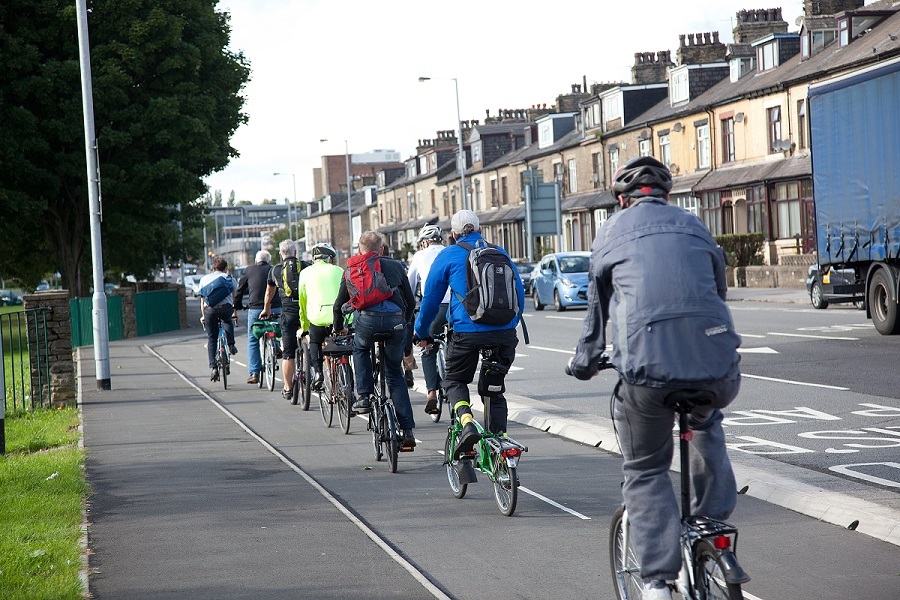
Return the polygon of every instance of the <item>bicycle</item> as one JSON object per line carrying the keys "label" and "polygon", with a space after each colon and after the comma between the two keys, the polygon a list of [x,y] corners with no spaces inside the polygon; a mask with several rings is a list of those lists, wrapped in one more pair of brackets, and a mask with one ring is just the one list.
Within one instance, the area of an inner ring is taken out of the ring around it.
{"label": "bicycle", "polygon": [[301,410],[305,411],[309,409],[311,396],[313,373],[309,351],[309,343],[308,336],[303,336],[301,331],[297,330],[297,348],[295,351],[295,363],[294,373],[292,377],[291,396],[290,400],[292,405],[300,404]]}
{"label": "bicycle", "polygon": [[262,369],[257,383],[259,388],[267,387],[270,392],[274,391],[275,381],[275,373],[278,369],[276,354],[277,341],[281,333],[280,323],[274,319],[261,319],[251,324],[251,334],[260,339]]}
{"label": "bicycle", "polygon": [[372,432],[374,458],[379,462],[386,453],[391,473],[397,473],[398,456],[400,452],[413,451],[413,447],[406,447],[401,444],[401,437],[399,433],[396,412],[391,398],[388,392],[385,376],[385,368],[383,358],[385,351],[385,341],[392,337],[392,333],[374,333],[375,345],[370,349],[372,359],[374,380],[374,388],[371,398],[372,407],[369,413],[367,429]]}
{"label": "bicycle", "polygon": [[[436,352],[436,366],[439,379],[442,383],[446,374],[445,352],[444,348],[449,337],[449,325],[445,324],[442,333],[433,336],[434,342],[431,346],[422,350],[422,355],[432,352]],[[439,422],[442,415],[443,407],[447,402],[446,392],[442,384],[436,389],[437,399],[436,412],[428,414],[434,423]]]}
{"label": "bicycle", "polygon": [[342,430],[346,435],[349,431],[350,421],[352,415],[351,406],[354,400],[353,393],[353,376],[350,361],[353,349],[353,334],[330,336],[326,337],[323,347],[323,389],[319,393],[320,408],[326,427],[330,427],[333,420],[334,405],[338,404],[338,412]]}
{"label": "bicycle", "polygon": [[[688,425],[689,416],[694,408],[710,404],[715,396],[707,390],[685,389],[670,393],[665,404],[678,415],[679,445],[681,476],[680,484],[682,565],[678,578],[669,584],[670,589],[682,595],[685,600],[739,600],[743,598],[741,585],[751,579],[738,563],[736,556],[737,528],[728,523],[698,515],[692,515],[690,509],[690,468],[689,443],[694,436]],[[640,572],[640,565],[631,538],[627,507],[623,504],[612,516],[609,538],[611,571],[618,600],[640,600],[643,596],[643,582]],[[605,362],[600,365],[601,370],[615,368],[611,363]],[[616,389],[611,393],[611,413],[616,397]],[[565,372],[572,375],[568,365]]]}
{"label": "bicycle", "polygon": [[481,437],[471,452],[455,458],[458,440],[463,428],[455,411],[449,410],[451,420],[446,437],[444,452],[447,475],[452,493],[459,500],[465,496],[469,484],[477,482],[476,470],[486,474],[493,484],[494,497],[501,513],[506,516],[512,516],[516,508],[519,483],[517,470],[519,458],[528,448],[505,435],[490,432],[490,397],[487,393],[486,378],[493,376],[505,376],[509,368],[494,360],[499,350],[496,346],[481,348],[481,366],[479,378],[479,391],[484,404],[485,424],[484,428],[476,419],[474,423]]}
{"label": "bicycle", "polygon": [[[230,373],[230,353],[228,346],[225,330],[220,319],[219,330],[217,339],[216,360],[216,375],[214,381],[223,381],[223,388],[227,390],[227,377]],[[203,327],[205,331],[205,322],[203,322]]]}

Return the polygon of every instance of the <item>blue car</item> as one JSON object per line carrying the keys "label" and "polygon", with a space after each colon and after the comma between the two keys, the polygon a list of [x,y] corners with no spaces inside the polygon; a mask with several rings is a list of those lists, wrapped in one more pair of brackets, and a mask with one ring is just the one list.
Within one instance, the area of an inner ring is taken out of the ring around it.
{"label": "blue car", "polygon": [[532,298],[535,310],[543,310],[544,306],[552,303],[557,311],[563,311],[570,307],[582,307],[587,305],[588,276],[590,257],[590,252],[564,252],[545,255],[534,272],[531,280]]}

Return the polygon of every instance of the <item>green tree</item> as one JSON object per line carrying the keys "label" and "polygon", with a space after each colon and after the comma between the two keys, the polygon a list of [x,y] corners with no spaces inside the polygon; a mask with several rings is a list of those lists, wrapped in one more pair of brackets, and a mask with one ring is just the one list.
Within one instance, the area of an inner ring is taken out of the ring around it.
{"label": "green tree", "polygon": [[[230,138],[246,118],[241,90],[249,79],[249,65],[242,54],[229,51],[229,15],[215,10],[216,3],[209,0],[93,0],[88,2],[95,118],[101,180],[103,257],[107,270],[146,278],[164,257],[183,258],[178,218],[186,229],[202,226],[204,177],[223,168],[238,153],[230,144]],[[91,285],[88,199],[75,4],[53,0],[8,0],[0,4],[0,42],[6,68],[0,84],[0,208],[0,271],[27,280],[58,265],[65,285],[73,295],[84,295]]]}

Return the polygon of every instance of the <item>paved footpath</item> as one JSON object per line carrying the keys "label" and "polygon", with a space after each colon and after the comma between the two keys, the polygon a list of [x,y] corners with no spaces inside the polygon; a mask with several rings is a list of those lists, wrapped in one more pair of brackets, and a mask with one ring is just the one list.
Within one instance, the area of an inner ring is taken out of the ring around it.
{"label": "paved footpath", "polygon": [[[413,600],[446,596],[405,566],[405,561],[373,535],[357,518],[335,502],[310,479],[280,465],[270,452],[208,400],[198,387],[187,393],[186,382],[144,346],[162,343],[160,336],[115,342],[110,345],[113,391],[96,391],[94,363],[89,347],[78,352],[88,479],[94,490],[89,504],[90,592],[97,599],[241,599],[352,598]],[[197,336],[197,329],[174,333],[178,337]],[[235,382],[244,380],[235,372]]]}

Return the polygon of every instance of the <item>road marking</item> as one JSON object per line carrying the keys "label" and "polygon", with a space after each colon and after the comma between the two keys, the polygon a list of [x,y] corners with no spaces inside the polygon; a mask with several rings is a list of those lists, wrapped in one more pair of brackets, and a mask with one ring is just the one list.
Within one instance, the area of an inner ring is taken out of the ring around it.
{"label": "road marking", "polygon": [[834,386],[829,385],[795,381],[783,379],[759,376],[742,373],[741,377],[769,381],[774,382],[813,387],[843,391],[848,391],[851,388]]}
{"label": "road marking", "polygon": [[900,488],[900,482],[890,480],[870,475],[853,470],[852,467],[877,466],[887,466],[900,469],[900,463],[890,462],[882,463],[858,463],[854,464],[840,465],[829,467],[829,470],[870,482],[890,487]]}
{"label": "road marking", "polygon": [[[525,487],[520,485],[518,489],[561,510],[579,518],[583,520],[591,520],[591,518],[554,501],[551,499]],[[445,455],[444,450],[438,450],[438,453],[443,456]]]}
{"label": "road marking", "polygon": [[575,350],[565,350],[553,348],[542,347],[533,345],[529,345],[529,348],[534,349],[561,353],[575,355]]}
{"label": "road marking", "polygon": [[576,321],[583,322],[583,318],[570,317],[556,316],[545,316],[545,318],[550,319],[571,320]]}
{"label": "road marking", "polygon": [[763,338],[767,337],[765,335],[749,334],[741,333],[743,334],[738,334],[742,337],[757,338]]}
{"label": "road marking", "polygon": [[738,348],[737,352],[744,354],[777,354],[779,352],[769,347],[756,347],[754,348]]}
{"label": "road marking", "polygon": [[323,486],[303,469],[293,462],[284,454],[255,432],[235,415],[204,390],[193,382],[170,362],[148,345],[143,345],[145,349],[154,355],[178,375],[190,386],[212,403],[229,418],[289,468],[299,475],[315,489],[349,520],[415,579],[421,585],[439,600],[452,600],[430,581],[427,576],[401,555],[385,540],[345,506]]}
{"label": "road marking", "polygon": [[767,335],[774,335],[783,336],[804,338],[821,339],[842,340],[847,341],[858,341],[860,338],[850,337],[828,336],[813,335],[803,334],[785,333],[775,332],[767,332]]}

